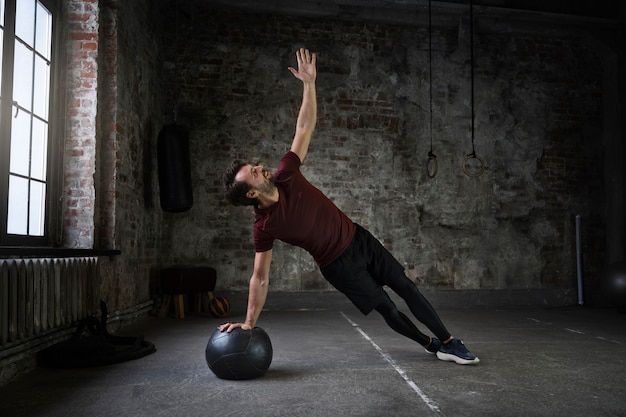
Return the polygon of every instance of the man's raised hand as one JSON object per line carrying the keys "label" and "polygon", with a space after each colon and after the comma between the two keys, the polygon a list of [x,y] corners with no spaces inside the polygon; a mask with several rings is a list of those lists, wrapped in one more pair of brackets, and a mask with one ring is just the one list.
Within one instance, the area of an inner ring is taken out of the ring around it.
{"label": "man's raised hand", "polygon": [[294,76],[305,83],[310,83],[315,82],[316,76],[316,54],[311,52],[307,49],[301,48],[296,52],[296,56],[298,64],[298,70],[292,67],[288,67]]}

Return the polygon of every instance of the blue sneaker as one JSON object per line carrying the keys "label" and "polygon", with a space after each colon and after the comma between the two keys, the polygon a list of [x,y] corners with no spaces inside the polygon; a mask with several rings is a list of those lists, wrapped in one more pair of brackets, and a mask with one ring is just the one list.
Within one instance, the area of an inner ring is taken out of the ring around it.
{"label": "blue sneaker", "polygon": [[461,340],[455,338],[446,344],[442,344],[440,348],[436,353],[439,359],[445,361],[452,361],[462,365],[475,364],[479,362],[479,359],[467,349]]}
{"label": "blue sneaker", "polygon": [[439,350],[441,347],[441,343],[439,339],[435,338],[431,338],[431,341],[428,346],[424,347],[426,352],[427,353],[432,354],[436,354]]}

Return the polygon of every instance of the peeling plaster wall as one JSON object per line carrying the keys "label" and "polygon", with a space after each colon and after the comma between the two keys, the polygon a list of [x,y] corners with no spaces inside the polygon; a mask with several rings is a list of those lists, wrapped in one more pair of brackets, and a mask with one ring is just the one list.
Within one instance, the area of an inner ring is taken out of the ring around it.
{"label": "peeling plaster wall", "polygon": [[[246,290],[253,259],[251,208],[232,208],[223,201],[220,175],[233,158],[260,160],[274,168],[291,143],[301,95],[301,85],[286,69],[295,63],[294,50],[304,46],[318,53],[318,125],[302,172],[354,220],[369,228],[406,267],[407,275],[424,288],[467,289],[575,289],[575,215],[581,214],[584,226],[585,276],[592,289],[604,260],[606,223],[603,170],[603,79],[606,45],[585,28],[552,26],[546,23],[525,24],[523,30],[499,21],[494,31],[487,16],[478,21],[474,37],[475,152],[485,160],[486,172],[478,178],[467,177],[460,168],[464,157],[472,151],[471,122],[470,44],[468,18],[464,11],[440,21],[432,30],[432,146],[438,158],[438,175],[431,180],[426,174],[426,162],[430,144],[430,88],[428,27],[248,13],[235,10],[214,10],[200,2],[187,2],[182,6],[168,8],[163,62],[167,115],[175,103],[179,119],[191,129],[195,205],[189,212],[175,216],[171,224],[171,256],[178,262],[214,265],[218,272],[218,290]],[[300,249],[276,243],[270,283],[272,291],[312,291],[329,289],[309,255]]]}

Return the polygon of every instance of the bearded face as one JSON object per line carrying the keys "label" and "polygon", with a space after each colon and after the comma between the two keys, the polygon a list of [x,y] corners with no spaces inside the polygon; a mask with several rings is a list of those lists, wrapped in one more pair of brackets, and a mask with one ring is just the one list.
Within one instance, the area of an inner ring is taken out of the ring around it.
{"label": "bearded face", "polygon": [[274,174],[270,171],[263,167],[261,173],[263,180],[261,184],[257,186],[258,191],[264,194],[272,194],[274,189],[275,179]]}

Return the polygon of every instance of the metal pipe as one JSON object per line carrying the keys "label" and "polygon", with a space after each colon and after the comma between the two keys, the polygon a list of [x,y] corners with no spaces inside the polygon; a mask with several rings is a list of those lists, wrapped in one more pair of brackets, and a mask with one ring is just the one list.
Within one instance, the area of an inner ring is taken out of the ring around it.
{"label": "metal pipe", "polygon": [[581,237],[580,227],[581,221],[581,217],[580,214],[576,215],[576,243],[577,265],[577,269],[578,291],[578,303],[581,307],[584,303],[583,292],[583,287],[582,264],[582,260]]}

